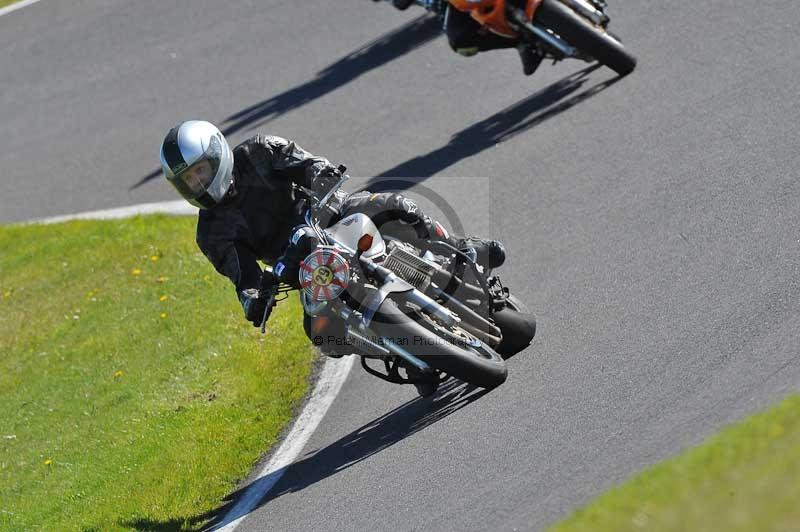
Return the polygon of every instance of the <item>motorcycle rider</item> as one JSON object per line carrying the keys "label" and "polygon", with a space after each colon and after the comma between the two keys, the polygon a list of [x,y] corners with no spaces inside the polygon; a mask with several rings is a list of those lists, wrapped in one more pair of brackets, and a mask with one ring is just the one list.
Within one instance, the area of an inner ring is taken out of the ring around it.
{"label": "motorcycle rider", "polygon": [[[246,318],[257,326],[261,324],[269,298],[280,281],[298,287],[297,267],[308,252],[303,223],[303,200],[294,196],[293,185],[308,188],[320,194],[326,193],[341,177],[340,171],[325,158],[313,155],[293,142],[277,136],[257,135],[231,149],[220,130],[210,122],[194,120],[181,123],[169,131],[161,145],[160,160],[166,178],[187,201],[200,208],[196,236],[197,245],[217,270],[232,281]],[[450,236],[442,225],[425,215],[410,199],[395,193],[373,194],[366,191],[348,195],[338,192],[341,202],[338,220],[356,212],[367,214],[379,228],[388,222],[400,222],[411,228],[422,243],[426,239],[444,241],[460,249],[471,247],[476,250],[478,262],[486,268],[498,268],[505,260],[505,247],[498,241]],[[329,320],[304,316],[304,327],[309,338],[343,333]],[[261,271],[259,259],[273,265],[272,270]]]}
{"label": "motorcycle rider", "polygon": [[[473,19],[470,14],[456,9],[445,0],[423,0],[422,5],[427,9],[443,15],[445,20],[443,26],[451,48],[456,52],[466,57],[473,56],[480,52],[497,49],[516,48],[521,59],[524,75],[528,76],[534,73],[544,57],[527,43],[519,40],[501,36],[492,32]],[[421,3],[416,0],[392,0],[393,6],[400,10],[404,10],[416,3]]]}

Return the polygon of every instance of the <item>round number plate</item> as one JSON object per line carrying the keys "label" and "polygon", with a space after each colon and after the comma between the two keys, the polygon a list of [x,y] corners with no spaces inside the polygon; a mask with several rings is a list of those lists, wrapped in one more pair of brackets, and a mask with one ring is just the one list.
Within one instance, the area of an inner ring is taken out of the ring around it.
{"label": "round number plate", "polygon": [[300,263],[299,280],[301,288],[313,299],[319,301],[327,301],[332,300],[340,296],[347,286],[350,278],[348,262],[337,252],[333,249],[327,248],[319,248],[311,253]]}

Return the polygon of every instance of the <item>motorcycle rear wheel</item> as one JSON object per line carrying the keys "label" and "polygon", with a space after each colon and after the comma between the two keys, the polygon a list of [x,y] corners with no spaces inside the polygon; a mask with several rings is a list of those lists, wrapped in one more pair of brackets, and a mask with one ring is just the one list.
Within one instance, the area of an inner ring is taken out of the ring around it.
{"label": "motorcycle rear wheel", "polygon": [[604,28],[594,25],[586,19],[582,17],[559,0],[543,0],[535,14],[534,21],[552,30],[572,45],[601,63],[607,66],[622,76],[629,74],[634,70],[637,62],[635,56],[628,52],[619,41],[610,35]]}
{"label": "motorcycle rear wheel", "polygon": [[513,295],[509,295],[504,309],[495,312],[493,318],[496,326],[500,328],[502,335],[502,340],[494,349],[506,360],[527,348],[531,344],[536,332],[536,318],[525,304]]}

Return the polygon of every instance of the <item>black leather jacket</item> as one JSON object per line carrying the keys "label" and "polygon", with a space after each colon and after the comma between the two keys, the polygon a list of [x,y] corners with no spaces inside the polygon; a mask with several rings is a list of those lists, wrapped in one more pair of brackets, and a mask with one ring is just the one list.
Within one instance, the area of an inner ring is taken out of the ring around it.
{"label": "black leather jacket", "polygon": [[260,287],[261,269],[256,260],[273,264],[280,256],[289,239],[293,227],[302,222],[300,202],[292,197],[291,185],[294,183],[311,188],[314,177],[333,168],[327,159],[313,155],[294,143],[280,137],[258,135],[238,145],[234,150],[234,190],[223,203],[213,208],[200,210],[196,238],[198,246],[218,271],[232,281],[238,293],[246,289]]}

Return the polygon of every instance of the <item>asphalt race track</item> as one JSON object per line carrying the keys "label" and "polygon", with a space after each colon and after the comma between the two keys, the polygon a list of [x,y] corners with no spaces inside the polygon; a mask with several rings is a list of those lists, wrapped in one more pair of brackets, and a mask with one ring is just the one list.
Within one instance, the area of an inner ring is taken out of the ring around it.
{"label": "asphalt race track", "polygon": [[349,167],[353,176],[409,178],[444,196],[467,231],[502,238],[511,253],[503,278],[539,315],[539,331],[534,346],[509,362],[509,382],[488,394],[451,384],[432,401],[418,400],[413,389],[383,383],[355,368],[303,455],[238,530],[530,530],[550,525],[613,484],[800,388],[800,190],[797,168],[800,163],[800,50],[796,28],[800,17],[795,1],[765,0],[743,10],[730,1],[678,2],[611,1],[612,27],[639,58],[638,70],[626,78],[576,61],[544,66],[532,78],[524,78],[515,51],[496,51],[467,60],[451,53],[435,25],[414,8],[402,13],[373,1],[211,1],[99,0],[43,1],[0,18],[0,164],[5,182],[0,199],[0,223],[145,202],[177,199],[157,173],[159,144],[167,130],[180,120],[199,117],[215,121],[237,142],[258,131],[280,134]]}

